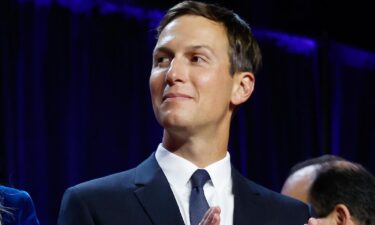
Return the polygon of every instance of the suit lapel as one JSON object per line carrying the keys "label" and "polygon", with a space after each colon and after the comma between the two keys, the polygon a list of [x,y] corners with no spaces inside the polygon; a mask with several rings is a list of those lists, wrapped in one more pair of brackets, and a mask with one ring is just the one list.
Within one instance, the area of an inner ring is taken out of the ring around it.
{"label": "suit lapel", "polygon": [[146,212],[149,216],[152,221],[154,225],[184,225],[184,223],[177,204],[172,191],[166,178],[160,167],[157,162],[154,153],[151,156],[136,168],[135,183],[139,187],[134,192],[137,197],[139,201],[143,206]]}
{"label": "suit lapel", "polygon": [[260,198],[260,193],[255,189],[257,188],[252,187],[246,179],[233,167],[232,168],[233,189],[234,199],[234,208],[233,223],[234,225],[241,224],[257,224],[262,219],[260,218],[263,213],[259,212],[259,208]]}

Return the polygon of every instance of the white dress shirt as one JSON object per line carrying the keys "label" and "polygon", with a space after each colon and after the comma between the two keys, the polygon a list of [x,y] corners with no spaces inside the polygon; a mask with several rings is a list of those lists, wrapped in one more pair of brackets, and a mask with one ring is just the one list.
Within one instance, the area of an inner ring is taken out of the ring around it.
{"label": "white dress shirt", "polygon": [[[160,144],[159,145],[155,154],[157,162],[166,176],[178,205],[185,224],[190,225],[189,208],[189,200],[191,189],[191,184],[190,179],[195,170],[199,169],[195,164],[169,151]],[[220,225],[233,225],[234,198],[232,190],[231,165],[229,151],[224,158],[204,168],[209,174],[211,178],[203,187],[206,198],[210,207],[213,206],[219,206],[221,209],[220,219],[221,219]]]}

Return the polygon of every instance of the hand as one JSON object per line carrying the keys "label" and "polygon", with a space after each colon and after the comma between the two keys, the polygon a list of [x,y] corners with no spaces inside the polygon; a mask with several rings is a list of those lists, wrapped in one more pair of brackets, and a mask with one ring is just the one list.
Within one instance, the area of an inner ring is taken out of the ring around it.
{"label": "hand", "polygon": [[315,218],[311,218],[308,220],[308,224],[305,225],[328,225],[330,224],[326,221],[327,220],[323,218],[319,219]]}
{"label": "hand", "polygon": [[220,223],[220,217],[221,209],[218,207],[210,207],[205,214],[202,220],[199,224],[200,225],[219,225]]}
{"label": "hand", "polygon": [[308,224],[303,224],[306,225],[321,225],[319,223],[321,222],[317,219],[315,218],[311,218],[308,220]]}

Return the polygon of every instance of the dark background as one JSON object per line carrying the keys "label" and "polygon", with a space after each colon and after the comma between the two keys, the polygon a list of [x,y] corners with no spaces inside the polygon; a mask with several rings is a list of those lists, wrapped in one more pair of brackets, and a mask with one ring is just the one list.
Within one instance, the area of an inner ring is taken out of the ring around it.
{"label": "dark background", "polygon": [[[205,2],[216,3],[231,9],[250,22],[253,26],[270,28],[290,33],[305,35],[320,39],[335,40],[339,42],[346,43],[359,48],[375,51],[375,2],[364,0],[353,1],[325,0],[287,0],[283,1],[275,0],[250,1],[238,0],[219,0],[217,1],[207,1]],[[109,0],[109,2],[116,4],[121,4],[126,3],[138,5],[149,8],[157,8],[165,10],[180,1],[168,0],[163,1],[137,0],[130,1],[122,0]]]}
{"label": "dark background", "polygon": [[[134,167],[153,152],[161,140],[162,130],[154,119],[149,95],[148,80],[151,62],[151,53],[155,40],[153,30],[164,11],[177,1],[150,1],[86,0],[78,1],[56,0],[20,0],[16,1],[2,1],[0,6],[0,69],[1,75],[0,110],[0,169],[1,183],[28,191],[34,200],[42,224],[55,224],[62,194],[66,188],[84,181]],[[231,141],[229,148],[234,166],[251,179],[278,192],[290,168],[299,161],[325,154],[334,154],[362,164],[375,174],[375,91],[373,87],[375,81],[374,14],[374,3],[362,1],[346,3],[335,1],[287,1],[265,0],[261,1],[219,1],[223,5],[232,9],[249,22],[262,49],[264,58],[264,67],[257,76],[254,95],[239,111],[233,122]]]}

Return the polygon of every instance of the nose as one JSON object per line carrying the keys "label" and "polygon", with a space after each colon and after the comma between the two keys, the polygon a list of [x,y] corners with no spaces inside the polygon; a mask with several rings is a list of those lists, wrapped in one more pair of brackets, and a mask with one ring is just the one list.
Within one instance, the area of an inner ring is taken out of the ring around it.
{"label": "nose", "polygon": [[182,83],[186,81],[186,75],[187,69],[185,65],[184,64],[183,60],[179,59],[175,57],[171,62],[166,74],[165,79],[166,79],[166,83],[171,86],[178,82],[180,82]]}

